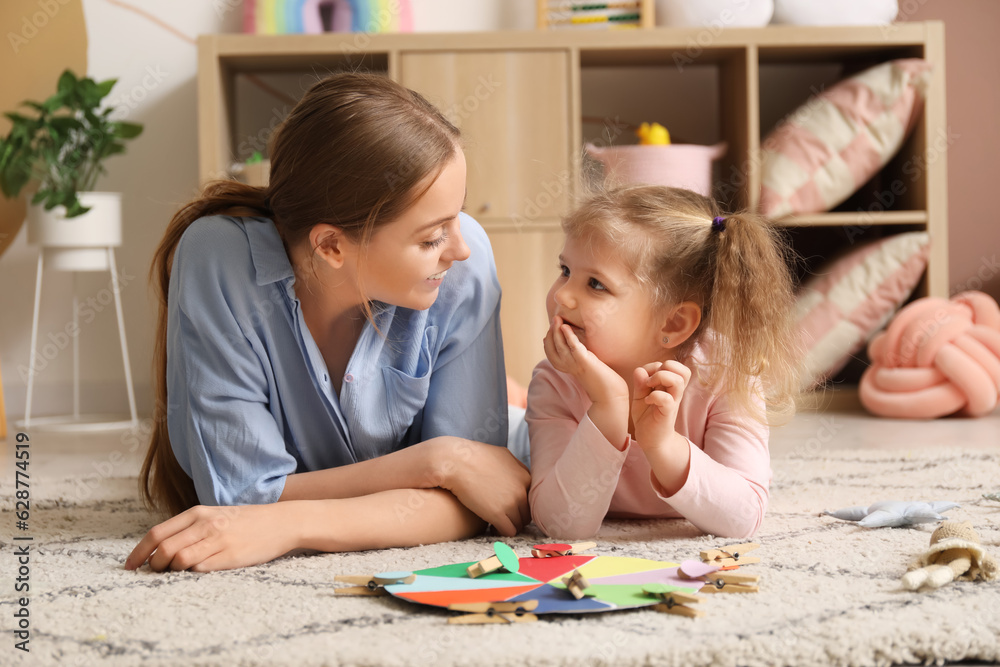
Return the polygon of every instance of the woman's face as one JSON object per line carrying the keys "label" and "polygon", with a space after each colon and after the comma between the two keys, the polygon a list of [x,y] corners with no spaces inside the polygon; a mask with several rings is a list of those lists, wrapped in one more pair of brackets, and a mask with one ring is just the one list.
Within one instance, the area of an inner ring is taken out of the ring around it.
{"label": "woman's face", "polygon": [[453,263],[467,259],[471,252],[461,236],[459,216],[466,197],[466,162],[463,152],[459,149],[436,177],[421,197],[399,218],[380,227],[371,238],[361,270],[361,280],[368,298],[416,310],[428,309],[436,300],[442,281],[448,279],[446,273]]}

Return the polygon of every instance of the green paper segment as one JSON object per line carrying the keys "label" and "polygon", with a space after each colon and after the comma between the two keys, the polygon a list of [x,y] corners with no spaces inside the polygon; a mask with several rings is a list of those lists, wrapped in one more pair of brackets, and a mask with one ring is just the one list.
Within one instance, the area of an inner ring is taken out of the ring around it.
{"label": "green paper segment", "polygon": [[493,546],[496,555],[505,569],[511,573],[515,573],[519,571],[520,565],[520,560],[512,548],[500,541],[496,541]]}
{"label": "green paper segment", "polygon": [[[454,564],[414,571],[415,574],[445,577],[464,578],[468,578],[467,568],[479,561]],[[503,570],[498,570],[477,578],[477,580],[501,580],[514,582],[539,583],[534,578],[515,573],[504,572]]]}

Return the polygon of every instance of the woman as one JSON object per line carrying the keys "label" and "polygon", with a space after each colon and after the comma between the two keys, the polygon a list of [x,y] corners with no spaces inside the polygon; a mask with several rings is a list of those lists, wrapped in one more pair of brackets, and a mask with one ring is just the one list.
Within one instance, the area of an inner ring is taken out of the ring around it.
{"label": "woman", "polygon": [[424,544],[476,535],[489,523],[504,535],[514,535],[530,520],[527,503],[528,471],[507,449],[506,395],[499,318],[500,293],[488,239],[479,225],[463,212],[466,167],[457,129],[421,96],[381,76],[345,72],[320,81],[308,91],[276,132],[270,147],[270,185],[257,188],[229,181],[214,183],[173,218],[152,264],[161,296],[156,358],[158,400],[155,429],[139,483],[147,503],[177,515],[151,529],[126,560],[126,568],[135,569],[148,560],[153,569],[217,570],[265,562],[296,548],[341,551]]}

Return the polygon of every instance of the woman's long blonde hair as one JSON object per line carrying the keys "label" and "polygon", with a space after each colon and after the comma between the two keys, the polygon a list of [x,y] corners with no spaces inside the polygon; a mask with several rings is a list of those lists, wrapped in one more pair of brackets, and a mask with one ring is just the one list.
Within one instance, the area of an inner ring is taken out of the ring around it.
{"label": "woman's long blonde hair", "polygon": [[[568,237],[611,243],[651,295],[654,308],[666,308],[689,300],[701,307],[702,319],[694,334],[674,350],[679,361],[688,356],[694,345],[709,335],[710,359],[702,382],[725,387],[734,407],[761,421],[776,421],[793,413],[797,391],[796,350],[791,321],[793,297],[789,250],[775,229],[761,217],[745,212],[724,215],[714,200],[685,189],[646,185],[631,185],[594,191],[562,223]],[[763,397],[770,419],[759,407]]]}
{"label": "woman's long blonde hair", "polygon": [[273,134],[269,145],[270,177],[267,187],[254,187],[231,180],[214,181],[205,186],[201,196],[185,205],[174,215],[154,256],[149,278],[160,300],[153,361],[155,396],[153,433],[140,475],[140,493],[148,507],[175,514],[199,503],[194,484],[178,463],[171,446],[167,426],[168,401],[166,381],[168,289],[174,253],[183,233],[197,219],[236,208],[248,208],[273,221],[287,249],[304,242],[314,224],[326,223],[339,227],[354,240],[366,244],[379,226],[398,217],[422,194],[432,179],[457,153],[460,138],[458,129],[420,95],[382,76],[363,73],[338,73],[317,82],[305,94]]}

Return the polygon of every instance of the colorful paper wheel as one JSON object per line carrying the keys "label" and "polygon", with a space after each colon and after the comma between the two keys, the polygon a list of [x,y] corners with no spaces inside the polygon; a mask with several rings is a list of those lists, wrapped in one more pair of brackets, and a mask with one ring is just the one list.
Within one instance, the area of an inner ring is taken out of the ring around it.
{"label": "colorful paper wheel", "polygon": [[[682,579],[677,575],[678,563],[633,558],[592,555],[575,555],[556,558],[520,558],[515,571],[508,570],[513,563],[503,565],[508,571],[499,570],[471,579],[466,571],[475,561],[414,571],[417,579],[411,584],[386,585],[385,590],[394,596],[416,603],[444,607],[459,603],[538,600],[539,604],[534,614],[600,612],[654,605],[661,601],[645,593],[643,588],[656,583],[666,584],[686,592],[697,592],[705,582]],[[561,579],[575,570],[580,570],[590,584],[586,593],[595,595],[577,600],[567,591]],[[500,557],[501,548],[495,546],[496,555]]]}

